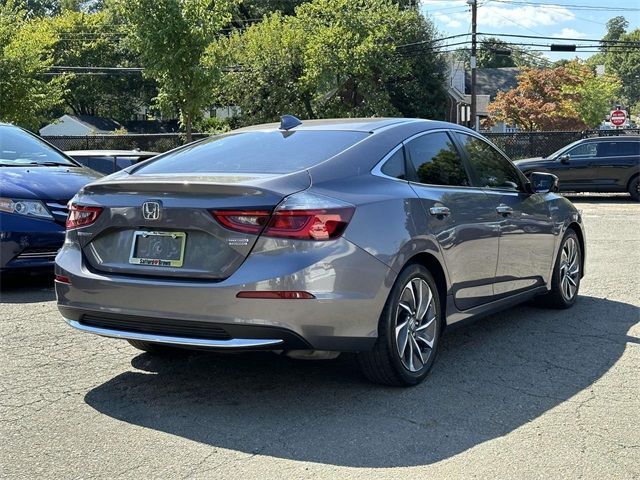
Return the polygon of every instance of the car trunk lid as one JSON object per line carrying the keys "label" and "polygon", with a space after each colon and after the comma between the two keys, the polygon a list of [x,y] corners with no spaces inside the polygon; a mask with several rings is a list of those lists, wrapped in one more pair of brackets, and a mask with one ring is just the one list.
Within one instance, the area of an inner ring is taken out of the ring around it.
{"label": "car trunk lid", "polygon": [[222,280],[228,277],[240,266],[255,244],[259,235],[229,230],[219,223],[211,213],[215,210],[263,210],[272,211],[285,197],[310,187],[309,175],[305,171],[286,175],[182,175],[178,176],[160,175],[121,175],[111,180],[107,179],[87,186],[73,201],[79,205],[103,207],[96,221],[87,227],[71,230],[69,234],[79,242],[87,262],[94,270],[118,274],[163,277],[182,277],[192,279]]}

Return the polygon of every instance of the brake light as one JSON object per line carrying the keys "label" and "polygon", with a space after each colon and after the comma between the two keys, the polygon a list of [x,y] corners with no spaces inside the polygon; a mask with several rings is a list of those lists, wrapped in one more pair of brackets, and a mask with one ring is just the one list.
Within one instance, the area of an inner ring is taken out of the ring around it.
{"label": "brake light", "polygon": [[265,210],[216,210],[212,212],[215,218],[225,227],[240,232],[277,238],[286,238],[321,241],[334,239],[341,236],[352,217],[355,210],[355,206],[321,195],[304,192],[290,196],[286,199],[271,213]]}
{"label": "brake light", "polygon": [[235,210],[217,210],[212,213],[221,224],[229,229],[245,233],[255,234],[259,234],[267,223],[271,215],[271,211],[261,210],[249,210],[245,211]]}
{"label": "brake light", "polygon": [[331,209],[291,210],[275,211],[263,235],[268,237],[302,239],[313,240],[327,240],[337,238],[342,234],[353,214],[353,209],[347,208]]}
{"label": "brake light", "polygon": [[95,222],[103,209],[102,207],[78,206],[80,205],[71,204],[69,208],[69,214],[66,223],[66,229],[72,229],[89,225]]}

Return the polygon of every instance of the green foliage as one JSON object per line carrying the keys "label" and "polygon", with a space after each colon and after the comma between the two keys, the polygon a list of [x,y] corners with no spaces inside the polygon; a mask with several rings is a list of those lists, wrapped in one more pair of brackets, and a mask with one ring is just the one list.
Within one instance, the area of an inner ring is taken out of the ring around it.
{"label": "green foliage", "polygon": [[[605,62],[607,72],[613,72],[619,77],[622,83],[621,93],[627,104],[634,104],[640,102],[640,47],[633,47],[629,46],[625,48],[612,48],[606,53]],[[635,29],[634,31],[622,34],[618,40],[629,42],[638,42],[640,45],[640,29]]]}
{"label": "green foliage", "polygon": [[231,128],[229,124],[225,119],[221,119],[216,117],[211,117],[203,119],[197,121],[195,127],[196,131],[199,133],[215,134],[228,132]]}
{"label": "green foliage", "polygon": [[293,17],[275,13],[242,32],[237,32],[212,47],[210,53],[213,61],[226,63],[229,70],[220,89],[218,103],[239,105],[246,123],[275,120],[284,112],[308,118],[386,115],[439,116],[445,99],[444,83],[445,69],[441,60],[428,48],[416,48],[409,54],[401,54],[398,45],[428,40],[434,37],[433,27],[414,9],[400,9],[397,3],[387,0],[315,0],[297,7]]}
{"label": "green foliage", "polygon": [[[541,68],[550,66],[550,62],[541,52],[531,52],[519,46],[510,45],[504,41],[494,37],[489,37],[481,39],[477,51],[477,62],[478,68],[497,68],[514,67]],[[465,49],[460,56],[465,63],[466,67],[470,69],[470,50]],[[508,51],[511,52],[506,55],[501,52]]]}
{"label": "green foliage", "polygon": [[[89,14],[69,10],[49,20],[51,28],[57,35],[53,54],[55,64],[73,67],[136,67],[138,62],[133,53],[126,49],[122,40],[125,30],[108,11]],[[122,121],[127,120],[142,106],[149,103],[155,92],[152,82],[143,80],[140,74],[109,74],[93,75],[73,72],[69,77],[68,90],[65,96],[65,104],[75,115],[93,115],[107,117]]]}
{"label": "green foliage", "polygon": [[147,77],[154,79],[158,86],[157,104],[165,112],[179,112],[182,125],[186,128],[187,141],[190,141],[193,121],[200,116],[202,110],[211,103],[211,92],[215,83],[219,76],[217,65],[210,61],[206,66],[204,60],[206,48],[218,37],[221,28],[230,22],[234,0],[139,0],[135,2],[124,0],[115,0],[118,11],[126,20],[132,46],[136,52]]}
{"label": "green foliage", "polygon": [[62,77],[52,79],[43,75],[52,63],[52,49],[55,42],[55,35],[46,23],[42,21],[26,22],[26,12],[20,9],[15,0],[10,0],[0,5],[0,121],[11,122],[36,131],[41,123],[49,117],[48,112],[61,104],[65,88],[66,79]]}
{"label": "green foliage", "polygon": [[582,129],[586,127],[597,127],[602,121],[615,103],[620,90],[621,84],[618,78],[612,75],[597,76],[592,67],[576,59],[553,68],[543,69],[526,69],[519,75],[517,88],[504,92],[500,92],[489,106],[492,121],[503,121],[526,130],[560,130]]}
{"label": "green foliage", "polygon": [[620,81],[616,76],[610,75],[596,75],[592,69],[574,60],[567,68],[582,79],[580,82],[574,85],[568,85],[564,87],[564,91],[569,94],[576,96],[575,108],[581,119],[588,127],[593,128],[599,126],[616,102],[622,86]]}

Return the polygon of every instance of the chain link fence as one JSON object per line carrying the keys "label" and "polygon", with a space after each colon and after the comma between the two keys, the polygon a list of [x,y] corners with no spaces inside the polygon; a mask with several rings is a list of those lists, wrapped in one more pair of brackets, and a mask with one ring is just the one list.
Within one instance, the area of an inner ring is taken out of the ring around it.
{"label": "chain link fence", "polygon": [[[640,129],[624,130],[563,131],[498,133],[483,132],[483,134],[506,153],[512,159],[532,157],[547,156],[572,142],[584,138],[598,136],[627,135],[640,135]],[[57,136],[47,136],[43,138],[63,151],[76,150],[129,150],[136,149],[161,153],[185,144],[186,140],[183,134],[128,134],[124,135]],[[193,140],[205,138],[209,134],[193,134]]]}
{"label": "chain link fence", "polygon": [[[132,150],[136,149],[147,151],[162,153],[185,144],[186,140],[185,136],[181,134],[169,133],[171,134],[144,134],[106,135],[70,136],[43,136],[44,139],[61,150],[65,151],[78,150]],[[207,134],[193,134],[193,141],[197,140],[210,136]]]}
{"label": "chain link fence", "polygon": [[621,129],[619,130],[604,130],[570,131],[530,132],[499,133],[489,132],[483,132],[484,135],[507,154],[510,158],[515,159],[534,157],[545,157],[565,146],[575,141],[585,138],[625,135],[640,135],[640,129]]}

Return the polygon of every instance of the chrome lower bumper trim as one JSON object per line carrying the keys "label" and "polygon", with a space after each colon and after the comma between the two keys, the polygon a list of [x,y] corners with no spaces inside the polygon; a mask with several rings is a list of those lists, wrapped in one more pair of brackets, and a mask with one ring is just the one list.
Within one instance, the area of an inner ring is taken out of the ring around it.
{"label": "chrome lower bumper trim", "polygon": [[237,338],[226,340],[216,340],[181,337],[144,333],[102,328],[84,325],[75,320],[63,318],[69,325],[79,330],[86,332],[108,337],[144,341],[177,345],[229,349],[241,349],[259,347],[267,347],[276,346],[285,342],[281,339],[245,339]]}

